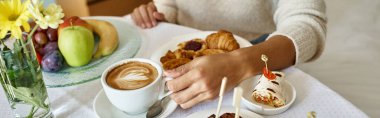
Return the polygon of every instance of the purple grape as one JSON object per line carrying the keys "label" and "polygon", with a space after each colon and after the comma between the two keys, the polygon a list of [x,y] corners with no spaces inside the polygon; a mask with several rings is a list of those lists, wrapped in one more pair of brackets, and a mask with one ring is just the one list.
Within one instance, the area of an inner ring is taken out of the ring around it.
{"label": "purple grape", "polygon": [[63,57],[59,51],[57,50],[55,50],[51,52],[46,54],[43,58],[41,63],[42,67],[43,70],[49,72],[55,72],[61,70],[64,65],[64,61]]}
{"label": "purple grape", "polygon": [[55,29],[49,28],[46,33],[49,40],[52,41],[57,41],[58,39],[57,29]]}
{"label": "purple grape", "polygon": [[58,43],[56,42],[50,42],[48,43],[47,43],[43,49],[43,53],[45,54],[49,54],[48,53],[53,51],[58,50]]}

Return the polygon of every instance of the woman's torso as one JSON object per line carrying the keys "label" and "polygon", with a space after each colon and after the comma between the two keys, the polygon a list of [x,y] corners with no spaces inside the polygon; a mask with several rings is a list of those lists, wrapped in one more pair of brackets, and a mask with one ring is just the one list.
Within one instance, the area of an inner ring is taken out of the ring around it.
{"label": "woman's torso", "polygon": [[177,16],[177,23],[183,25],[203,30],[215,30],[224,29],[228,30],[249,40],[256,38],[260,35],[273,32],[275,29],[275,25],[273,20],[273,16],[275,4],[275,1],[269,0],[195,0],[176,0],[176,4],[178,9]]}

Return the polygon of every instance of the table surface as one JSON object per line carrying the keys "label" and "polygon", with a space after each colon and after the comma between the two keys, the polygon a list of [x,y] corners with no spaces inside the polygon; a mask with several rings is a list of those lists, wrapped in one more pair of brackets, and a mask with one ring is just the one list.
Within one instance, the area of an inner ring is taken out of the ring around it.
{"label": "table surface", "polygon": [[[264,116],[267,117],[280,117],[305,118],[308,111],[315,111],[318,117],[349,117],[356,118],[369,117],[349,102],[313,77],[294,67],[291,67],[282,71],[287,75],[287,79],[295,86],[297,93],[297,98],[293,105],[286,111],[278,115],[270,116]],[[92,108],[93,101],[95,96],[102,88],[99,79],[90,82],[74,86],[59,88],[47,88],[54,115],[59,118],[64,117],[64,118],[71,117],[96,117],[96,116]],[[142,47],[136,57],[149,58],[151,54],[163,44],[171,39],[170,37],[191,33],[199,32],[200,30],[168,23],[160,23],[156,28],[142,30],[138,28],[139,32],[143,38]],[[192,113],[206,109],[217,108],[217,99],[199,104],[189,109],[185,110],[179,107],[169,117],[175,118],[184,117]],[[11,110],[4,94],[3,90],[0,90],[0,117],[13,117]],[[225,96],[222,106],[231,107],[232,99],[232,92],[228,92]],[[127,22],[133,25],[133,23],[129,16],[124,17]]]}

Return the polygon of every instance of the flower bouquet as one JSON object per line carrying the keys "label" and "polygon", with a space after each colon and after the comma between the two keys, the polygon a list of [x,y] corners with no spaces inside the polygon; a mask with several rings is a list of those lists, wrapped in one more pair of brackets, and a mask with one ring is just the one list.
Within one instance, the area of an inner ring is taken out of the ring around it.
{"label": "flower bouquet", "polygon": [[[36,54],[33,43],[31,38],[38,27],[43,29],[52,28],[56,28],[64,21],[62,19],[64,15],[60,6],[52,4],[45,8],[43,6],[43,1],[35,0],[0,0],[0,46],[0,82],[5,92],[11,107],[16,117],[24,117],[28,118],[37,117],[54,117],[50,110],[48,97],[42,74],[40,65],[38,61],[39,56]],[[34,21],[36,24],[32,29],[29,23],[30,21]]]}

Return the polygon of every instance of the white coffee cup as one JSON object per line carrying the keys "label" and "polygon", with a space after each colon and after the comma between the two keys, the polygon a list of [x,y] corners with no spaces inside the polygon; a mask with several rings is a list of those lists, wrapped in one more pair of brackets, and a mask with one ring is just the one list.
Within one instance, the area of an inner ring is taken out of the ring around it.
{"label": "white coffee cup", "polygon": [[[101,83],[108,99],[114,106],[126,113],[131,115],[138,114],[146,112],[149,108],[151,106],[159,99],[171,94],[171,92],[167,92],[165,93],[163,89],[164,87],[165,80],[163,78],[163,70],[161,66],[157,63],[153,61],[148,59],[138,58],[130,58],[132,59],[128,59],[120,61],[108,67],[103,73],[101,77]],[[126,63],[130,62],[133,61],[142,62],[150,64],[157,70],[158,74],[157,78],[151,83],[150,84],[138,89],[130,90],[124,90],[116,89],[111,86],[107,84],[106,79],[108,73],[116,67]]]}

